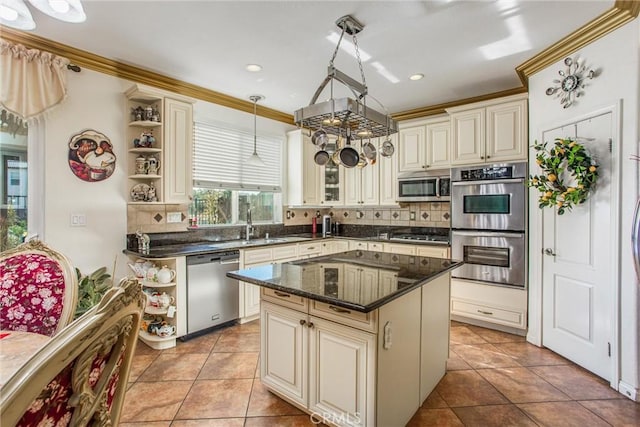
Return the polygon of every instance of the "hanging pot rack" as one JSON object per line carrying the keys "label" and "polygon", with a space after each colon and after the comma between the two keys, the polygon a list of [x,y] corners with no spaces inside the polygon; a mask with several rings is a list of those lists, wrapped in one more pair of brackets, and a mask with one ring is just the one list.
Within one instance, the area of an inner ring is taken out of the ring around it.
{"label": "hanging pot rack", "polygon": [[[350,128],[353,134],[368,138],[387,136],[397,132],[397,122],[391,118],[382,104],[376,99],[371,96],[386,112],[381,113],[366,105],[368,91],[360,57],[356,36],[365,27],[349,14],[336,20],[336,24],[342,31],[327,70],[327,75],[313,95],[309,105],[294,112],[294,121],[299,126],[311,129],[324,129],[327,133],[338,135],[346,128]],[[337,69],[333,63],[345,33],[352,35],[358,63],[361,73],[362,83]],[[333,84],[334,80],[344,85],[353,92],[354,97],[333,98]],[[331,96],[328,101],[316,103],[319,97],[329,83],[331,88]]]}

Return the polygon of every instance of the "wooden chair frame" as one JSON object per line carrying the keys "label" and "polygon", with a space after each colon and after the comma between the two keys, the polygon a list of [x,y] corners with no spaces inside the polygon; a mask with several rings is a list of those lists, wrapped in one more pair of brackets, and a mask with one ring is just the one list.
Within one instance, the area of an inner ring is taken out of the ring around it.
{"label": "wooden chair frame", "polygon": [[78,299],[78,278],[74,267],[70,260],[61,253],[51,248],[41,241],[36,239],[32,239],[16,247],[0,253],[0,262],[12,257],[25,254],[39,254],[56,262],[62,271],[65,284],[65,291],[63,301],[63,310],[61,315],[54,335],[56,334],[72,321],[74,316]]}
{"label": "wooden chair frame", "polygon": [[[60,372],[74,362],[71,377],[71,395],[66,403],[73,413],[69,426],[97,425],[102,426],[117,426],[121,415],[128,379],[145,303],[144,295],[138,280],[124,277],[118,286],[109,289],[99,304],[58,333],[7,381],[0,391],[0,425],[15,426],[36,399],[42,399],[46,395],[48,386]],[[104,368],[96,384],[92,388],[89,382],[93,362],[105,354],[109,354]],[[117,382],[110,407],[108,403],[108,392],[117,374]]]}

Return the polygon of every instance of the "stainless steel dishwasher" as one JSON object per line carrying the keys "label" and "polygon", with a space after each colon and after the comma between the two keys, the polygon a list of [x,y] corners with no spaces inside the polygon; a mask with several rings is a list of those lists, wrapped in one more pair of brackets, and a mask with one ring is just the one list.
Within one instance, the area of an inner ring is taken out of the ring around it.
{"label": "stainless steel dishwasher", "polygon": [[191,334],[238,319],[239,315],[239,284],[237,280],[227,277],[226,272],[239,269],[239,250],[218,253],[187,256],[187,335]]}

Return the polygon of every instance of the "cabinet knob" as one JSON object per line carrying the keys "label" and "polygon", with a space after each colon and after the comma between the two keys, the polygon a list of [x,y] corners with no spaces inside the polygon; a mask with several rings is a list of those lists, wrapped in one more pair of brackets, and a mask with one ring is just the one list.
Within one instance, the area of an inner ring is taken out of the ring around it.
{"label": "cabinet knob", "polygon": [[322,204],[325,202],[323,201],[319,202]]}
{"label": "cabinet knob", "polygon": [[313,322],[310,322],[307,324],[308,328],[313,328],[314,326]]}
{"label": "cabinet knob", "polygon": [[487,159],[491,158],[489,157],[491,156],[486,156]]}
{"label": "cabinet knob", "polygon": [[427,167],[424,165],[423,165],[420,167],[424,169]]}
{"label": "cabinet knob", "polygon": [[484,156],[480,156],[480,159],[484,160]]}
{"label": "cabinet knob", "polygon": [[299,321],[300,325],[304,326],[306,322],[304,319],[302,319]]}

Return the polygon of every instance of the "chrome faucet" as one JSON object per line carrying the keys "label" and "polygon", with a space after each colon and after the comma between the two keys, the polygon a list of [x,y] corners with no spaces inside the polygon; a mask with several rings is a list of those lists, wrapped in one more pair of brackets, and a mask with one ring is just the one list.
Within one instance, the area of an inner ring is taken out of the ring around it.
{"label": "chrome faucet", "polygon": [[247,217],[246,230],[245,237],[247,241],[249,241],[251,236],[252,238],[254,234],[254,229],[252,225],[251,212],[251,208],[247,208]]}

